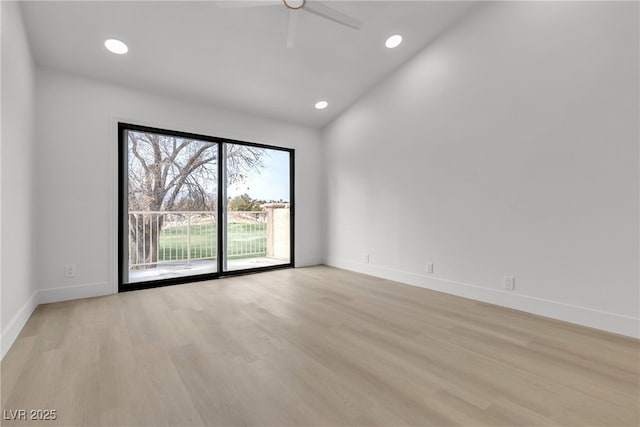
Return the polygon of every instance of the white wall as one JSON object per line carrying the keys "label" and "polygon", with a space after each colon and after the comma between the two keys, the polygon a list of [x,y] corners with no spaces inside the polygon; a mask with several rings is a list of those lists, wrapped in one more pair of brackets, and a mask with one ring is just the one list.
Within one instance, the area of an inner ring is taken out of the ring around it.
{"label": "white wall", "polygon": [[[42,302],[108,293],[113,290],[117,279],[117,124],[119,120],[131,123],[262,143],[296,149],[296,238],[295,247],[296,267],[322,262],[322,249],[317,243],[322,240],[320,211],[322,176],[319,132],[314,129],[272,121],[101,83],[39,67],[36,76],[37,118],[37,185],[38,207],[37,223],[38,243],[36,264]],[[63,265],[77,264],[77,277],[69,279],[63,278]]]}
{"label": "white wall", "polygon": [[0,293],[1,305],[2,357],[6,353],[36,305],[36,287],[34,259],[34,177],[33,157],[34,153],[34,125],[35,121],[34,96],[34,67],[18,3],[2,1],[0,5],[1,11],[1,138],[0,158],[1,178],[1,254]]}
{"label": "white wall", "polygon": [[[327,176],[327,263],[633,336],[638,336],[639,298],[639,176],[638,169],[639,113],[639,3],[579,2],[512,2],[481,5],[472,15],[430,45],[325,129]],[[515,275],[516,291],[502,291],[503,275]],[[436,264],[433,276],[424,273],[427,261]]]}

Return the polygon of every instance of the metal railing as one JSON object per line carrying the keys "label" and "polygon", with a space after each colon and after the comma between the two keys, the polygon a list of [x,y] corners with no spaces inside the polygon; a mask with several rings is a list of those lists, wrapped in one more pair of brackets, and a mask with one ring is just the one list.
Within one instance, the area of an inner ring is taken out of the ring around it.
{"label": "metal railing", "polygon": [[[128,211],[129,227],[129,269],[151,268],[164,263],[182,263],[189,264],[193,261],[217,259],[217,221],[215,212],[199,211]],[[227,258],[266,257],[267,223],[267,213],[263,211],[255,212],[231,211],[227,213]]]}

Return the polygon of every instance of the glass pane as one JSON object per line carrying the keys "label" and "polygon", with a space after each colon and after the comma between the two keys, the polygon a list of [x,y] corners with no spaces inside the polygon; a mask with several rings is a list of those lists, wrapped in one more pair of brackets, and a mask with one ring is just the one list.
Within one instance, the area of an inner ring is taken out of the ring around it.
{"label": "glass pane", "polygon": [[127,269],[123,282],[132,283],[212,273],[217,272],[217,197],[218,149],[215,143],[147,132],[127,131],[127,141],[128,219],[125,224],[128,228]]}
{"label": "glass pane", "polygon": [[289,264],[291,259],[290,234],[290,153],[286,151],[233,144],[225,144],[226,178],[226,227],[225,244],[226,250],[225,271],[231,271]]}

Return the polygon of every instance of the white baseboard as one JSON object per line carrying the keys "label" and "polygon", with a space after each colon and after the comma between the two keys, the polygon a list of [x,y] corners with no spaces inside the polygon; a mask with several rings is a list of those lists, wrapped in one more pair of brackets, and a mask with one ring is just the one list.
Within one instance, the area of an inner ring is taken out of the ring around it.
{"label": "white baseboard", "polygon": [[329,257],[325,260],[327,265],[420,287],[510,308],[610,332],[640,339],[640,319],[632,317],[554,301],[458,282],[436,277],[407,272],[369,264]]}
{"label": "white baseboard", "polygon": [[4,358],[5,355],[11,347],[38,304],[38,293],[36,290],[32,295],[19,310],[3,329],[0,336],[1,358]]}
{"label": "white baseboard", "polygon": [[320,258],[313,257],[305,258],[299,257],[301,258],[295,257],[294,267],[298,268],[311,266],[323,264],[322,259]]}
{"label": "white baseboard", "polygon": [[38,305],[55,302],[99,296],[108,295],[113,293],[113,287],[107,282],[97,283],[49,289],[42,289],[34,293],[20,309],[9,323],[2,331],[0,338],[1,356],[0,360],[4,357],[17,338],[20,332]]}
{"label": "white baseboard", "polygon": [[40,289],[38,292],[38,303],[42,304],[79,299],[113,294],[113,286],[107,282],[100,282],[81,285],[62,287],[47,289]]}
{"label": "white baseboard", "polygon": [[[424,288],[498,305],[606,331],[640,339],[640,319],[524,295],[509,293],[494,289],[413,273],[362,263],[334,258],[327,258],[326,264],[332,266]],[[1,358],[3,358],[14,342],[36,307],[41,304],[107,295],[113,294],[113,286],[107,282],[38,290],[30,297],[1,332],[0,337]],[[309,259],[308,265],[319,264]],[[295,262],[300,267],[306,264]]]}

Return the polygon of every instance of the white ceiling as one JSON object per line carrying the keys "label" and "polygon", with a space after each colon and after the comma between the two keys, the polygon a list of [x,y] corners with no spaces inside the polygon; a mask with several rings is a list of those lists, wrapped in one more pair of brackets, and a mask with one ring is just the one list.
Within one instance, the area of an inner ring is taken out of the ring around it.
{"label": "white ceiling", "polygon": [[[23,2],[23,13],[35,59],[38,64],[130,87],[320,128],[330,122],[374,85],[410,58],[469,10],[471,3],[450,1],[437,2],[417,1],[334,1],[325,3],[362,21],[364,27],[356,31],[306,12],[301,13],[295,49],[286,49],[287,10],[283,5],[235,8],[223,8],[214,1],[106,2],[83,1],[67,2]],[[111,54],[102,46],[106,38],[119,38],[129,45],[129,54],[121,56]],[[384,47],[386,37],[395,33],[403,34],[404,42],[400,47],[391,50]],[[324,98],[331,104],[325,111],[314,110],[314,102]]]}

